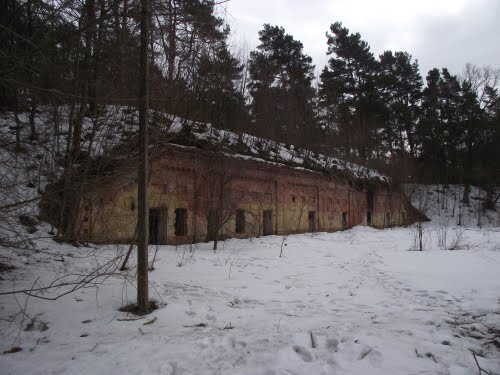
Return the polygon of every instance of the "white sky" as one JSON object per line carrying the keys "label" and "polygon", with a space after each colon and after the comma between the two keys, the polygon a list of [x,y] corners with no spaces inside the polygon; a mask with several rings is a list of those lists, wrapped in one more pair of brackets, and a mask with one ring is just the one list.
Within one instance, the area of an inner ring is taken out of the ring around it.
{"label": "white sky", "polygon": [[386,49],[406,51],[418,60],[424,80],[429,69],[446,67],[454,74],[460,74],[468,61],[478,65],[491,65],[500,67],[500,0],[230,0],[226,7],[236,49],[246,44],[251,51],[259,44],[258,32],[265,23],[284,27],[287,33],[303,43],[305,52],[312,57],[318,73],[328,61],[325,32],[329,30],[330,24],[339,21],[352,32],[359,32],[363,40],[367,41],[376,57]]}

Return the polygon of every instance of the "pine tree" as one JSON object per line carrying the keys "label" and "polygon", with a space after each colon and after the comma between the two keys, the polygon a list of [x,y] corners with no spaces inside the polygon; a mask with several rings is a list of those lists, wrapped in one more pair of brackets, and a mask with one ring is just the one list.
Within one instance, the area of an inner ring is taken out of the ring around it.
{"label": "pine tree", "polygon": [[433,168],[438,170],[431,172],[432,175],[439,174],[439,168],[441,162],[446,160],[446,154],[444,146],[444,136],[442,133],[441,99],[440,86],[441,75],[439,69],[435,68],[428,72],[426,79],[427,85],[423,91],[422,104],[422,112],[417,131],[419,147],[419,158]]}
{"label": "pine tree", "polygon": [[377,129],[380,124],[380,105],[375,89],[375,79],[377,68],[377,63],[370,51],[369,44],[362,40],[359,33],[352,34],[339,21],[330,26],[331,34],[327,32],[328,54],[333,56],[328,61],[328,66],[324,68],[321,74],[320,94],[323,113],[330,123],[329,128],[334,129],[343,140],[344,153],[349,154],[353,152],[363,159],[370,157],[377,144]]}
{"label": "pine tree", "polygon": [[393,54],[392,51],[386,51],[380,57],[379,71],[377,83],[377,89],[386,107],[384,118],[385,122],[383,137],[387,151],[393,156],[397,156],[401,157],[406,155],[415,156],[415,132],[420,110],[420,106],[421,92],[423,84],[419,71],[418,61],[412,61],[412,56],[405,52],[397,52]]}
{"label": "pine tree", "polygon": [[243,67],[240,61],[231,54],[227,45],[225,39],[220,39],[209,48],[201,52],[196,64],[196,74],[193,81],[192,94],[193,106],[197,107],[196,119],[200,121],[211,123],[218,128],[236,130],[240,129],[239,122],[245,120],[246,116],[245,99],[242,93],[238,89],[237,85],[240,80]]}
{"label": "pine tree", "polygon": [[249,65],[250,79],[249,88],[252,99],[252,112],[257,129],[260,135],[269,136],[289,144],[292,143],[303,142],[304,136],[309,136],[311,131],[315,130],[315,118],[313,105],[314,93],[312,86],[314,75],[314,66],[310,57],[303,52],[303,46],[301,42],[296,40],[281,27],[265,24],[263,29],[259,33],[259,38],[261,42],[256,51],[251,52]]}

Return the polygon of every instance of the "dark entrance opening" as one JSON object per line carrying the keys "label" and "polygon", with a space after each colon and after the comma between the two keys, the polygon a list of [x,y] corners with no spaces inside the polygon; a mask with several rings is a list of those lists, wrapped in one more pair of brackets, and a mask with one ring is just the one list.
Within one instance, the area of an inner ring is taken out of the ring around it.
{"label": "dark entrance opening", "polygon": [[342,229],[344,230],[348,228],[348,223],[347,212],[342,212]]}
{"label": "dark entrance opening", "polygon": [[245,218],[245,211],[241,209],[237,209],[239,210],[236,210],[236,223],[235,232],[238,233],[244,233],[245,231],[245,223],[246,225]]}
{"label": "dark entrance opening", "polygon": [[272,210],[264,210],[263,213],[263,234],[264,236],[271,235],[273,234],[272,225]]}
{"label": "dark entrance opening", "polygon": [[181,208],[177,208],[175,211],[175,235],[178,236],[186,236],[187,234],[187,209]]}
{"label": "dark entrance opening", "polygon": [[165,209],[159,208],[150,208],[149,211],[149,244],[153,244],[157,245],[161,244],[165,244]]}
{"label": "dark entrance opening", "polygon": [[373,211],[374,203],[374,195],[373,191],[369,190],[367,192],[367,210],[369,211]]}
{"label": "dark entrance opening", "polygon": [[367,225],[370,226],[372,225],[372,213],[373,212],[369,211],[367,213]]}
{"label": "dark entrance opening", "polygon": [[217,209],[213,208],[209,210],[207,220],[207,240],[210,241],[215,241],[217,234],[217,222],[218,214]]}
{"label": "dark entrance opening", "polygon": [[309,232],[315,232],[316,230],[316,218],[315,211],[310,211],[308,214]]}

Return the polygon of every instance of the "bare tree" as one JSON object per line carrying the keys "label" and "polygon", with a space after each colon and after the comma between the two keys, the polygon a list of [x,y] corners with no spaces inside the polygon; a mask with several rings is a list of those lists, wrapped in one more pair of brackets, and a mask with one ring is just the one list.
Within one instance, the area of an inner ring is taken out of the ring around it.
{"label": "bare tree", "polygon": [[[298,197],[299,199],[298,209],[293,216],[291,223],[289,228],[285,228],[285,232],[283,233],[279,257],[282,257],[283,255],[284,246],[287,246],[286,242],[291,232],[292,233],[299,233],[303,215],[306,208],[306,204],[305,200]],[[294,200],[298,198],[294,196]]]}
{"label": "bare tree", "polygon": [[431,193],[428,186],[420,185],[405,185],[405,193],[412,203],[417,209],[420,216],[415,224],[413,228],[413,234],[414,240],[413,249],[417,251],[423,251],[424,247],[424,242],[423,238],[425,233],[427,229],[427,225],[424,219],[430,207],[429,203],[429,197]]}
{"label": "bare tree", "polygon": [[210,163],[207,175],[207,225],[207,240],[214,240],[213,251],[217,250],[219,235],[223,229],[227,229],[226,226],[235,215],[239,204],[243,198],[239,191],[233,189],[234,175],[230,172],[234,169],[227,164],[232,161],[226,157],[220,151],[213,153],[209,163]]}
{"label": "bare tree", "polygon": [[488,88],[495,89],[500,89],[500,68],[489,66],[478,66],[468,62],[461,76],[461,80],[469,82],[473,91],[476,93],[480,106],[487,109],[489,108],[491,98],[488,94]]}

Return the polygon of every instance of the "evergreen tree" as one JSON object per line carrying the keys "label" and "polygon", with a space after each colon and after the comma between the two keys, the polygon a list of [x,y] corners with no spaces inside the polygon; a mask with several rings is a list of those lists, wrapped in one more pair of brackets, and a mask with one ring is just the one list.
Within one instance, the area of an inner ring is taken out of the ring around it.
{"label": "evergreen tree", "polygon": [[[451,74],[444,67],[440,73],[437,69],[431,70],[427,77],[427,87],[423,90],[422,115],[418,128],[419,141],[421,145],[420,152],[420,157],[425,167],[433,170],[433,177],[445,182],[464,183],[468,184],[478,180],[478,171],[483,169],[481,158],[478,153],[483,146],[492,136],[493,132],[485,109],[481,108],[480,101],[470,81],[459,82],[458,77]],[[464,201],[468,201],[467,196]]]}
{"label": "evergreen tree", "polygon": [[339,21],[330,26],[331,34],[327,33],[328,55],[332,55],[328,62],[328,66],[324,68],[321,75],[320,93],[323,116],[327,119],[328,127],[336,132],[341,139],[343,151],[349,155],[353,150],[362,160],[372,156],[372,152],[376,147],[377,130],[381,121],[380,103],[375,90],[375,79],[377,68],[377,63],[372,54],[369,46],[361,37],[359,33],[352,34]]}
{"label": "evergreen tree", "polygon": [[412,61],[412,56],[405,52],[397,52],[393,54],[392,51],[387,51],[380,55],[379,73],[377,83],[377,88],[380,96],[386,107],[384,118],[385,122],[383,133],[383,140],[387,151],[393,156],[415,155],[415,132],[420,110],[420,106],[421,92],[423,84],[419,71],[418,61]]}
{"label": "evergreen tree", "polygon": [[314,94],[312,83],[314,76],[314,66],[310,57],[303,52],[303,46],[301,42],[296,40],[281,27],[265,24],[263,29],[259,33],[259,38],[261,42],[256,51],[251,51],[249,66],[250,79],[249,88],[252,99],[252,113],[258,133],[288,143],[304,143],[304,136],[308,137],[310,132],[315,130],[315,117],[313,104]]}
{"label": "evergreen tree", "polygon": [[241,92],[237,89],[237,84],[240,80],[243,67],[239,60],[232,56],[227,47],[225,40],[220,43],[215,45],[212,49],[205,51],[199,59],[197,70],[197,75],[193,87],[193,98],[198,108],[199,115],[198,120],[212,123],[218,128],[224,128],[234,130],[240,130],[239,122],[246,120],[246,115],[245,100]]}

